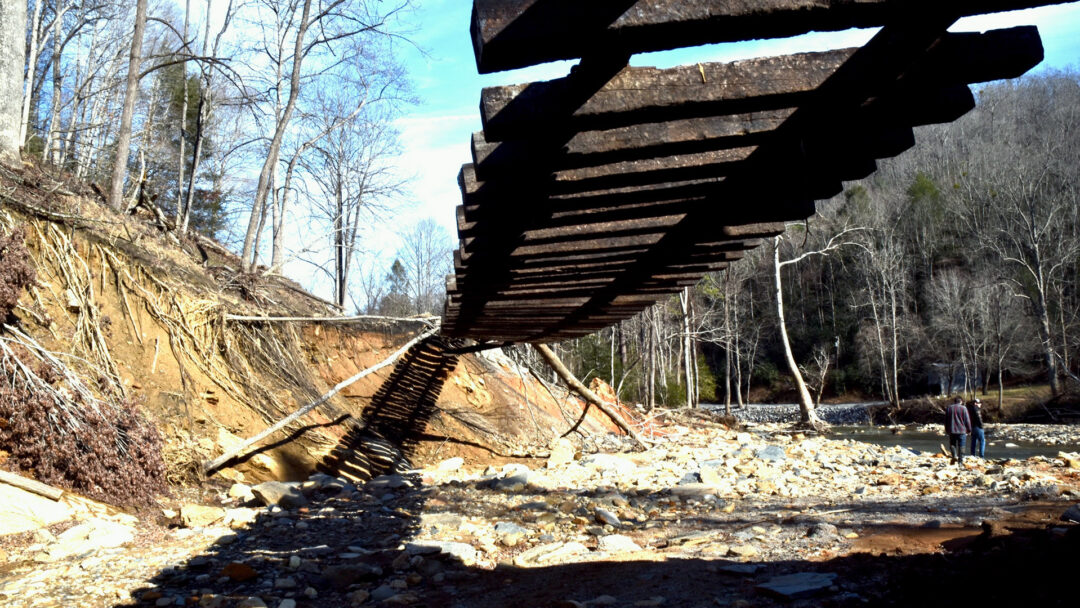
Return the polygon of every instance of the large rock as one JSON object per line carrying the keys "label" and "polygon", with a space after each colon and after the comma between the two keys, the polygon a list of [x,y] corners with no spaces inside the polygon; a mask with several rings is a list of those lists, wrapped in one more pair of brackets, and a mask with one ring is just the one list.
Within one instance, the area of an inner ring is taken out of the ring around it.
{"label": "large rock", "polygon": [[5,484],[0,483],[0,536],[31,531],[71,519],[74,511],[63,501],[58,502]]}
{"label": "large rock", "polygon": [[417,555],[440,553],[452,556],[458,559],[466,565],[471,565],[475,563],[477,558],[477,551],[475,547],[466,543],[456,542],[424,540],[410,542],[406,544],[406,551],[412,554]]}
{"label": "large rock", "polygon": [[832,573],[822,573],[808,572],[785,575],[773,578],[757,587],[760,590],[785,599],[795,599],[811,597],[831,587],[838,575]]}
{"label": "large rock", "polygon": [[500,543],[506,546],[511,547],[516,545],[524,538],[531,533],[528,529],[512,522],[497,522],[494,527],[495,533]]}
{"label": "large rock", "polygon": [[575,447],[571,441],[563,436],[552,441],[550,447],[550,454],[547,463],[547,468],[554,468],[573,462],[576,451]]}
{"label": "large rock", "polygon": [[703,462],[700,467],[699,473],[700,481],[708,485],[717,486],[723,485],[727,482],[726,475],[727,472],[724,460],[713,459]]}
{"label": "large rock", "polygon": [[223,519],[226,514],[225,510],[221,508],[194,504],[186,504],[181,506],[180,513],[181,522],[184,526],[189,528],[198,527],[207,527]]}
{"label": "large rock", "polygon": [[1063,513],[1060,520],[1075,522],[1080,524],[1080,503],[1072,506]]}
{"label": "large rock", "polygon": [[228,489],[228,497],[243,502],[253,501],[255,497],[249,485],[241,483],[235,483]]}
{"label": "large rock", "polygon": [[454,457],[441,461],[437,466],[437,470],[441,472],[453,472],[459,470],[464,464],[464,458],[460,457]]}
{"label": "large rock", "polygon": [[756,451],[756,457],[759,459],[770,462],[780,462],[786,459],[786,455],[784,450],[782,447],[775,445],[769,445]]}
{"label": "large rock", "polygon": [[257,520],[261,509],[248,508],[225,509],[225,518],[224,523],[233,529],[242,528],[254,524]]}
{"label": "large rock", "polygon": [[535,547],[524,552],[515,557],[514,562],[516,566],[523,567],[563,563],[574,560],[578,556],[588,553],[588,549],[585,545],[575,542],[554,542]]}
{"label": "large rock", "polygon": [[90,554],[100,549],[120,546],[134,541],[135,531],[133,527],[112,521],[101,519],[91,519],[64,532],[57,537],[57,541],[46,549],[44,556],[44,561],[53,561],[69,557]]}
{"label": "large rock", "polygon": [[637,464],[625,457],[613,454],[596,453],[598,454],[592,454],[581,459],[580,463],[588,468],[595,470],[602,473],[614,474],[622,476],[631,474],[637,470]]}
{"label": "large rock", "polygon": [[360,563],[329,566],[322,571],[322,576],[330,585],[343,590],[354,584],[372,581],[378,579],[383,573],[382,569],[376,566]]}
{"label": "large rock", "polygon": [[598,549],[603,552],[610,553],[633,552],[637,552],[643,549],[629,537],[622,535],[608,535],[600,538],[598,542]]}
{"label": "large rock", "polygon": [[529,481],[529,474],[528,470],[515,472],[503,478],[495,480],[492,485],[493,490],[504,492],[521,492],[526,488]]}
{"label": "large rock", "polygon": [[269,481],[253,487],[252,492],[262,503],[268,506],[275,505],[285,509],[293,509],[308,505],[307,501],[297,484],[274,481]]}

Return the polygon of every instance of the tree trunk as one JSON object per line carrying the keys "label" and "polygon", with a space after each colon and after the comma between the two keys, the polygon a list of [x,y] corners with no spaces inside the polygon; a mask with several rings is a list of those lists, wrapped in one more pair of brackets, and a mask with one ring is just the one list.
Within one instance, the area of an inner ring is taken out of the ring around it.
{"label": "tree trunk", "polygon": [[1002,364],[1000,360],[999,361],[997,372],[998,386],[998,397],[997,402],[999,416],[1003,414],[1003,379]]}
{"label": "tree trunk", "polygon": [[800,402],[800,422],[816,426],[821,425],[821,421],[818,417],[810,394],[792,353],[784,316],[783,293],[781,277],[781,268],[779,252],[780,237],[773,237],[773,262],[778,323],[786,361],[798,391]]}
{"label": "tree trunk", "polygon": [[694,398],[697,380],[694,374],[692,338],[690,332],[691,327],[690,318],[690,296],[689,287],[685,287],[680,294],[680,303],[682,315],[682,347],[685,377],[686,381],[686,404],[690,409],[696,405]]}
{"label": "tree trunk", "polygon": [[723,323],[725,356],[724,354],[725,374],[724,398],[725,414],[731,416],[732,378],[732,363],[731,350],[733,341],[732,338],[732,329],[730,309],[730,271],[725,271],[723,302],[724,321]]}
{"label": "tree trunk", "polygon": [[248,227],[246,233],[241,258],[244,271],[251,272],[254,268],[254,244],[264,205],[269,193],[272,176],[277,164],[284,135],[292,116],[300,90],[301,69],[304,52],[304,41],[308,27],[312,0],[305,0],[295,39],[291,68],[289,97],[281,117],[277,122],[267,155],[260,173]]}
{"label": "tree trunk", "polygon": [[25,145],[28,130],[29,116],[38,55],[40,51],[42,18],[43,12],[44,0],[38,0],[35,5],[32,21],[29,25],[31,38],[27,56],[22,102],[22,110],[19,131],[19,137],[20,147]]}
{"label": "tree trunk", "polygon": [[147,0],[137,0],[135,20],[124,101],[117,140],[109,203],[114,210],[123,210],[123,190],[127,172],[127,161],[132,133],[131,128],[137,94],[142,54],[142,43],[146,25]]}
{"label": "tree trunk", "polygon": [[25,52],[26,2],[22,0],[5,1],[0,8],[0,162],[16,164],[20,161],[19,153],[22,142],[19,136],[20,128],[23,75]]}
{"label": "tree trunk", "polygon": [[[184,183],[184,179],[186,164],[186,146],[188,99],[188,89],[187,60],[181,62],[182,72],[182,96],[179,120],[179,132],[176,193],[176,205],[174,221],[174,226],[180,227],[186,214],[185,205],[186,201]],[[183,47],[181,51],[186,55],[190,54],[188,39],[190,19],[190,0],[186,0],[185,5],[185,18],[182,33],[182,41]]]}
{"label": "tree trunk", "polygon": [[1047,370],[1047,375],[1052,395],[1057,396],[1061,391],[1057,369],[1057,363],[1054,354],[1045,290],[1040,288],[1035,305],[1043,357]]}
{"label": "tree trunk", "polygon": [[543,344],[533,344],[533,346],[553,371],[562,379],[564,383],[577,393],[589,403],[595,406],[603,412],[618,426],[645,448],[650,446],[625,419],[620,415],[608,404],[601,399],[576,378],[548,346]]}
{"label": "tree trunk", "polygon": [[59,134],[60,116],[62,108],[62,91],[63,75],[61,63],[61,56],[63,45],[63,16],[66,11],[66,7],[60,10],[53,21],[53,51],[51,61],[52,65],[53,87],[51,106],[51,113],[45,146],[42,152],[42,161],[49,160],[54,166],[59,164]]}
{"label": "tree trunk", "polygon": [[898,407],[899,401],[898,368],[899,364],[898,359],[898,341],[897,308],[896,289],[890,286],[891,344],[891,387],[890,400],[893,406]]}

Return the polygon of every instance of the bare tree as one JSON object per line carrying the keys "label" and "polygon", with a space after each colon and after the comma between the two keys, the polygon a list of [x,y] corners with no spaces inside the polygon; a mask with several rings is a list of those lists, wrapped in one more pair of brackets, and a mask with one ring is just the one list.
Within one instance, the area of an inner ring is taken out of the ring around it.
{"label": "bare tree", "polygon": [[242,252],[243,269],[249,272],[254,268],[258,232],[265,219],[264,215],[287,130],[294,117],[303,87],[311,78],[305,67],[313,65],[317,73],[335,75],[334,66],[350,64],[364,45],[355,42],[364,36],[382,35],[389,19],[408,6],[410,0],[399,0],[391,4],[366,0],[259,0],[273,20],[272,29],[260,50],[271,59],[277,77],[273,85],[274,125],[257,183]]}
{"label": "bare tree", "polygon": [[315,212],[320,220],[329,222],[333,257],[333,274],[335,301],[343,307],[347,298],[352,267],[359,252],[359,239],[366,226],[374,225],[386,210],[385,201],[394,194],[400,193],[402,183],[392,172],[388,163],[397,153],[396,136],[387,120],[377,113],[370,112],[351,119],[348,124],[334,131],[315,147],[315,153],[305,167],[312,181],[318,185],[319,195],[312,197]]}
{"label": "bare tree", "polygon": [[415,314],[438,312],[442,310],[442,301],[445,296],[444,280],[450,269],[452,258],[452,243],[446,230],[429,217],[419,221],[402,235],[403,244],[399,250],[398,257],[404,267],[408,282],[408,294]]}
{"label": "bare tree", "polygon": [[118,210],[123,207],[123,190],[127,172],[127,158],[131,137],[131,127],[138,90],[138,84],[141,66],[143,37],[146,27],[147,0],[137,0],[135,19],[128,70],[127,82],[116,147],[116,156],[113,169],[109,205]]}
{"label": "bare tree", "polygon": [[812,256],[826,256],[843,246],[851,243],[849,239],[862,228],[843,228],[827,240],[820,248],[802,253],[788,260],[781,261],[780,248],[783,235],[772,238],[774,289],[778,326],[781,343],[788,368],[796,387],[800,402],[800,422],[817,427],[824,424],[817,415],[815,403],[810,394],[802,374],[792,352],[784,310],[783,288],[781,270],[785,266],[792,265]]}
{"label": "bare tree", "polygon": [[1076,238],[1080,221],[1080,190],[1075,159],[1080,147],[1080,115],[1074,106],[1080,101],[1076,80],[1052,74],[1010,84],[1003,84],[983,90],[977,115],[959,126],[965,129],[957,170],[956,192],[960,202],[959,217],[980,248],[1017,271],[1009,280],[1029,300],[1042,344],[1042,356],[1053,395],[1061,392],[1051,314],[1059,303],[1053,301],[1056,282],[1061,280],[1080,253],[1080,241]]}

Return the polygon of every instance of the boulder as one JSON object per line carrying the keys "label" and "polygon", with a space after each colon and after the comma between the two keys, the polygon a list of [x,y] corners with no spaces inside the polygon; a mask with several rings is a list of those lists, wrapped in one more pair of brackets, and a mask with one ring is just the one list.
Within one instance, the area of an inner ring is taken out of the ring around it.
{"label": "boulder", "polygon": [[228,489],[228,496],[233,499],[243,502],[247,502],[255,500],[255,496],[252,492],[251,486],[241,483],[235,483]]}
{"label": "boulder", "polygon": [[757,587],[757,589],[778,597],[786,599],[797,599],[815,596],[821,592],[832,587],[837,576],[833,573],[825,573],[807,572],[786,575],[775,577]]}
{"label": "boulder", "polygon": [[726,483],[726,472],[725,461],[716,459],[704,461],[701,465],[698,473],[700,482],[710,485],[717,486]]}
{"label": "boulder", "polygon": [[527,470],[514,473],[500,479],[495,480],[492,485],[493,490],[504,492],[522,492],[526,487],[529,480],[529,472]]}
{"label": "boulder", "polygon": [[262,483],[252,488],[253,495],[266,506],[276,505],[284,509],[295,509],[309,504],[301,491],[298,484],[273,481]]}
{"label": "boulder", "polygon": [[226,512],[223,508],[193,504],[186,504],[180,507],[180,518],[182,523],[185,527],[192,528],[198,527],[200,528],[209,526],[225,518]]}
{"label": "boulder", "polygon": [[46,549],[47,562],[69,557],[89,554],[104,548],[117,547],[132,542],[135,534],[134,527],[107,520],[95,518],[69,529],[58,536],[56,542]]}
{"label": "boulder", "polygon": [[0,482],[0,536],[31,531],[71,519],[73,515],[73,509],[62,501],[55,501]]}
{"label": "boulder", "polygon": [[500,543],[506,546],[511,547],[516,545],[531,532],[528,529],[511,522],[497,522],[494,527],[495,533]]}
{"label": "boulder", "polygon": [[261,510],[249,508],[235,508],[233,509],[226,509],[224,523],[233,529],[245,527],[255,523]]}
{"label": "boulder", "polygon": [[780,462],[786,459],[786,455],[784,450],[782,447],[775,445],[769,445],[755,452],[758,459],[773,463]]}
{"label": "boulder", "polygon": [[629,537],[622,535],[608,535],[599,538],[598,545],[598,549],[603,552],[609,553],[632,552],[637,552],[643,549]]}
{"label": "boulder", "polygon": [[419,555],[439,553],[449,555],[458,559],[466,565],[471,565],[475,563],[478,555],[476,548],[469,544],[458,542],[423,540],[406,543],[406,551],[411,554]]}
{"label": "boulder", "polygon": [[598,472],[604,473],[608,473],[622,476],[631,474],[636,471],[638,467],[636,463],[627,458],[619,455],[598,453],[592,454],[581,459],[581,464]]}
{"label": "boulder", "polygon": [[576,451],[575,447],[571,441],[563,436],[552,441],[550,445],[550,454],[547,463],[547,468],[554,468],[573,462]]}
{"label": "boulder", "polygon": [[577,542],[555,542],[537,546],[522,553],[514,558],[514,564],[520,567],[525,567],[551,564],[564,563],[588,552],[588,548]]}
{"label": "boulder", "polygon": [[382,569],[377,566],[362,564],[349,564],[329,566],[321,572],[323,579],[332,586],[339,589],[345,589],[354,584],[372,581],[378,579],[383,573]]}
{"label": "boulder", "polygon": [[464,458],[460,457],[455,457],[444,460],[437,465],[437,470],[441,472],[453,472],[459,470],[464,464]]}

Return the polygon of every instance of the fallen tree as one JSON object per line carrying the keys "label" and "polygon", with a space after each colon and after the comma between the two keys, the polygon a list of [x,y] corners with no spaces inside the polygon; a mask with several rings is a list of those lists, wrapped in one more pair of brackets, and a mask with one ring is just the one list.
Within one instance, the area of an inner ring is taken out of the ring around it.
{"label": "fallen tree", "polygon": [[541,344],[532,345],[545,361],[567,385],[586,401],[586,411],[590,404],[595,406],[605,414],[618,426],[628,433],[627,434],[641,445],[648,448],[651,444],[642,437],[611,405],[601,399],[592,391],[577,379],[548,346]]}

